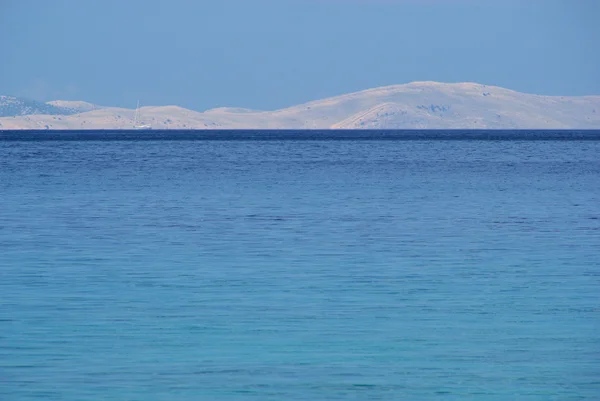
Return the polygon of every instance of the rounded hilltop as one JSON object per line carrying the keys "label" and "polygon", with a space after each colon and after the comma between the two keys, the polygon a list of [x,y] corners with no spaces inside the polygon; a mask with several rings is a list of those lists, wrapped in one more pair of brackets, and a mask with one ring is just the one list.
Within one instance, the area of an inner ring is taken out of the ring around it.
{"label": "rounded hilltop", "polygon": [[104,107],[93,104],[88,102],[82,101],[57,100],[51,101],[45,103],[56,107],[74,110],[78,112],[84,112],[91,111],[104,108]]}
{"label": "rounded hilltop", "polygon": [[215,108],[207,110],[204,113],[224,114],[229,113],[236,113],[240,114],[245,113],[255,113],[260,111],[245,108],[227,107],[218,107],[220,108]]}

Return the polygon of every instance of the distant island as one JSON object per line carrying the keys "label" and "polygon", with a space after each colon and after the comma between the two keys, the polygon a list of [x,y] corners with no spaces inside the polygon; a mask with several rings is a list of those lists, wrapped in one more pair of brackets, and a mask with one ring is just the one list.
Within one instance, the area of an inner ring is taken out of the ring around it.
{"label": "distant island", "polygon": [[[221,108],[200,112],[176,106],[147,106],[139,109],[140,121],[158,130],[179,129],[600,129],[600,96],[569,97],[565,96],[545,96],[521,93],[500,87],[471,83],[414,82],[407,84],[381,87],[315,101],[274,111],[263,111],[235,108]],[[74,130],[97,129],[133,129],[136,110],[96,105],[81,101],[62,101],[40,102],[9,96],[0,96],[0,130],[25,129],[70,129]]]}

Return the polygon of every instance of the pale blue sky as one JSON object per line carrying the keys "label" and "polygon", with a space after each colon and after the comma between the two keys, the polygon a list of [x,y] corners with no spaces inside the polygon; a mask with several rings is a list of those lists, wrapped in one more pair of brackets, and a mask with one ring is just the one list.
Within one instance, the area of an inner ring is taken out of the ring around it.
{"label": "pale blue sky", "polygon": [[134,107],[138,98],[145,105],[175,104],[198,110],[226,106],[272,109],[325,97],[378,86],[425,80],[451,82],[468,81],[501,86],[525,92],[555,95],[600,94],[600,0],[188,0],[0,0],[0,94],[19,95],[41,100],[62,99],[85,100],[100,104]]}

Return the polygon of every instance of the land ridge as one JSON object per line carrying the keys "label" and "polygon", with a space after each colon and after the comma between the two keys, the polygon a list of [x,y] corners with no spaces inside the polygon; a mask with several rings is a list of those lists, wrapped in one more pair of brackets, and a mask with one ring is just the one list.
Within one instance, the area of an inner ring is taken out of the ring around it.
{"label": "land ridge", "polygon": [[[421,81],[404,84],[379,87],[332,97],[271,111],[254,110],[234,107],[222,107],[199,112],[174,105],[141,107],[139,111],[142,122],[160,130],[179,129],[600,129],[600,96],[547,96],[523,93],[500,87],[469,82],[455,83],[442,83],[430,81]],[[133,129],[135,110],[117,107],[101,106],[82,101],[69,101],[59,100],[43,103],[7,96],[0,96],[0,130],[25,129],[77,130],[98,129]]]}

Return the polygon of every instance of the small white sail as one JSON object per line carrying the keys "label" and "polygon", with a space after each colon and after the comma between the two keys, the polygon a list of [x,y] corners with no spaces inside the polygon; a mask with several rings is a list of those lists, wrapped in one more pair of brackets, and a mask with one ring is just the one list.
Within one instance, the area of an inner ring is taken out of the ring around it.
{"label": "small white sail", "polygon": [[135,112],[134,119],[134,129],[151,129],[151,125],[149,124],[144,124],[140,121],[139,114],[139,101],[138,99]]}

